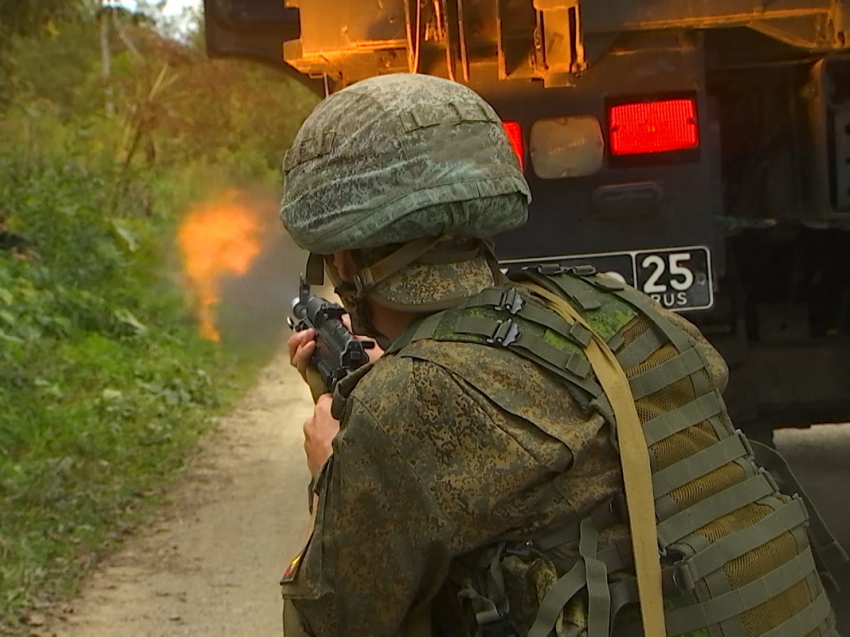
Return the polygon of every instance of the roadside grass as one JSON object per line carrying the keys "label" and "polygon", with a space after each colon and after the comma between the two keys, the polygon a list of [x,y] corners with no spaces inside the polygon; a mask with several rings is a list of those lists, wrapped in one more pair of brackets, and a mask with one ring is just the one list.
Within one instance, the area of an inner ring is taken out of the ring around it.
{"label": "roadside grass", "polygon": [[17,225],[11,228],[36,240],[35,255],[24,262],[0,250],[0,632],[17,633],[27,622],[38,624],[37,608],[73,595],[82,577],[148,514],[194,450],[198,437],[213,428],[217,416],[227,411],[250,384],[274,347],[230,348],[201,340],[175,268],[175,230],[181,207],[200,187],[201,175],[128,174],[128,168],[95,161],[81,162],[64,155],[41,155],[36,164],[11,152],[0,154],[0,204]]}

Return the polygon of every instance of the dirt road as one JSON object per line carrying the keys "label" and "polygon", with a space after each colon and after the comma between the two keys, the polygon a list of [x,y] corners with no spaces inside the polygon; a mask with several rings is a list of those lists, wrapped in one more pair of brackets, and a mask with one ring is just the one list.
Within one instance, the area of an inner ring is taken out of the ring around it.
{"label": "dirt road", "polygon": [[313,407],[307,390],[284,356],[280,357],[263,371],[258,383],[230,418],[224,420],[221,433],[210,439],[160,520],[133,540],[89,581],[80,599],[73,604],[73,612],[50,632],[63,637],[163,637],[167,636],[262,637],[281,635],[281,604],[277,584],[290,559],[298,552],[308,521],[306,511],[308,474],[303,456],[301,426]]}
{"label": "dirt road", "polygon": [[[197,636],[268,637],[281,635],[280,607],[277,582],[289,559],[299,550],[306,528],[306,485],[308,478],[303,458],[301,424],[312,408],[308,393],[283,357],[265,369],[258,384],[235,413],[223,423],[221,434],[212,438],[160,520],[126,545],[125,549],[91,579],[69,618],[52,632],[63,637],[146,637]],[[801,480],[845,546],[850,545],[850,513],[847,484],[850,477],[850,425],[817,427],[810,430],[779,432],[776,443],[794,466]],[[844,626],[850,625],[850,576],[844,576],[844,593],[835,603]]]}

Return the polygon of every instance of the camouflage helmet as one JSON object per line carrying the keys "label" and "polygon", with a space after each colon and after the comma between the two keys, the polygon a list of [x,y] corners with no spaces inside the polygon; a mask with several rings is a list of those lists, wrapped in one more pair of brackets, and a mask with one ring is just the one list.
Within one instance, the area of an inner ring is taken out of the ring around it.
{"label": "camouflage helmet", "polygon": [[[389,282],[410,264],[405,274],[431,281],[450,276],[461,289],[448,296],[469,296],[465,288],[484,287],[493,280],[486,262],[479,257],[479,264],[416,262],[420,255],[452,239],[486,239],[526,222],[530,193],[518,160],[495,111],[472,90],[460,84],[428,75],[394,74],[367,79],[346,88],[321,102],[302,126],[284,160],[284,191],[280,213],[282,222],[297,244],[313,253],[325,255],[341,250],[366,250],[386,246],[408,246],[403,258],[383,259],[384,269],[380,277],[367,269],[363,284],[396,304],[409,306],[440,301]],[[420,291],[433,286],[411,282]],[[392,271],[386,268],[394,260]]]}

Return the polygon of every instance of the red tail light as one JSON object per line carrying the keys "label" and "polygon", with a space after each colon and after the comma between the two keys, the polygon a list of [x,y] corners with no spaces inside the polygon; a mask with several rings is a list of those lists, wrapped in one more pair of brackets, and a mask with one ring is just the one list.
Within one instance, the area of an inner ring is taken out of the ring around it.
{"label": "red tail light", "polygon": [[609,110],[610,147],[614,156],[657,153],[697,148],[699,144],[699,136],[695,101],[691,99],[674,99],[663,101],[617,105]]}
{"label": "red tail light", "polygon": [[505,121],[503,124],[504,129],[510,141],[514,151],[518,158],[522,169],[524,172],[524,146],[522,128],[517,122]]}

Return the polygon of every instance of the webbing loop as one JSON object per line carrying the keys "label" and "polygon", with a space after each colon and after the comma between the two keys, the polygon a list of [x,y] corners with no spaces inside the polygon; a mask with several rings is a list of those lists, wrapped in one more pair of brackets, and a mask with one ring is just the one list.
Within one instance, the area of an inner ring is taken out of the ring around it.
{"label": "webbing loop", "polygon": [[486,596],[478,592],[470,583],[457,594],[460,599],[470,599],[479,629],[477,633],[477,637],[520,637],[516,628],[509,619],[510,605],[507,597],[501,565],[503,555],[506,549],[504,543],[484,553],[481,558],[481,566],[486,566]]}
{"label": "webbing loop", "polygon": [[658,526],[658,537],[662,547],[667,547],[681,540],[716,519],[759,500],[776,492],[776,486],[763,471],[744,481],[727,488],[691,506],[662,522]]}
{"label": "webbing loop", "polygon": [[[768,632],[763,634],[762,637],[802,637],[809,634],[825,622],[831,611],[831,605],[826,593],[821,593],[809,606]],[[828,634],[822,631],[821,635]]]}
{"label": "webbing loop", "polygon": [[848,564],[848,556],[845,550],[829,530],[819,512],[799,483],[785,460],[779,453],[763,444],[751,441],[757,462],[766,469],[776,474],[782,482],[784,487],[797,492],[805,504],[809,514],[809,533],[815,553],[825,569],[830,572],[835,568]]}
{"label": "webbing loop", "polygon": [[811,548],[807,548],[793,559],[754,581],[722,595],[701,603],[684,607],[671,612],[667,619],[671,634],[676,635],[685,634],[732,618],[769,600],[778,595],[816,571]]}
{"label": "webbing loop", "polygon": [[630,383],[632,394],[635,400],[648,396],[704,368],[704,363],[697,350],[691,348],[660,364],[631,378]]}
{"label": "webbing loop", "polygon": [[721,538],[696,554],[675,564],[675,580],[682,590],[691,590],[696,587],[696,582],[725,564],[773,540],[783,534],[805,523],[808,518],[806,509],[800,498],[795,498],[781,506],[776,510],[753,525]]}
{"label": "webbing loop", "polygon": [[712,445],[701,451],[657,472],[653,476],[653,486],[656,499],[660,498],[694,480],[702,477],[740,458],[752,457],[752,452],[745,437],[738,432]]}
{"label": "webbing loop", "polygon": [[585,562],[586,580],[588,595],[588,637],[608,637],[609,627],[610,593],[607,578],[607,566],[597,555],[599,533],[594,524],[592,518],[587,518],[581,523],[579,550],[579,554]]}

